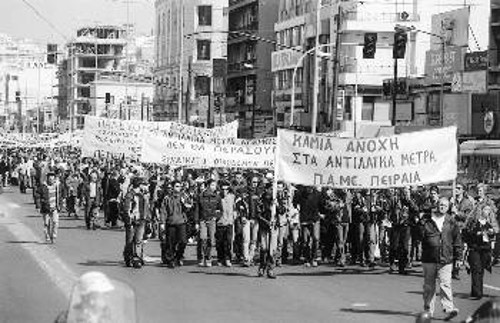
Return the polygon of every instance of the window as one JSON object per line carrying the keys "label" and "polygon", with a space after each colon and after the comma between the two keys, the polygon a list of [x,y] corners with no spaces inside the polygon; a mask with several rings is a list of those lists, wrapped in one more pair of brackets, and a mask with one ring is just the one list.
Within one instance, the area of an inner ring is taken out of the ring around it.
{"label": "window", "polygon": [[211,56],[210,51],[211,53],[210,44],[211,46],[210,40],[197,40],[197,59],[200,60],[210,60],[211,58]]}
{"label": "window", "polygon": [[199,26],[211,26],[212,24],[212,6],[206,5],[202,6],[198,6],[198,17],[199,21],[198,22]]}
{"label": "window", "polygon": [[210,78],[206,76],[197,76],[195,79],[195,90],[196,96],[198,96],[203,95],[201,96],[209,95],[210,91]]}

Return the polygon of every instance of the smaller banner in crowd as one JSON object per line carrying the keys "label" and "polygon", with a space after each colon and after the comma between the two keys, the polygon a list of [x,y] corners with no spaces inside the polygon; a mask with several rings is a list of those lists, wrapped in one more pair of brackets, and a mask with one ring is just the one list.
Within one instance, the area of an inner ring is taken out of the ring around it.
{"label": "smaller banner in crowd", "polygon": [[78,147],[80,141],[81,135],[77,133],[63,133],[65,134],[53,133],[0,133],[0,148],[55,148],[67,146],[71,146]]}
{"label": "smaller banner in crowd", "polygon": [[454,180],[457,174],[457,153],[456,126],[392,136],[364,139],[345,139],[279,129],[277,143],[277,177],[295,184],[329,186],[340,188],[380,188],[401,187],[411,185],[423,185]]}
{"label": "smaller banner in crowd", "polygon": [[192,141],[171,137],[149,135],[144,137],[144,143],[141,161],[145,163],[152,163],[163,164],[177,167],[184,166],[196,168],[223,167],[254,169],[273,169],[276,144],[276,138],[248,140],[232,138],[222,139],[215,142],[200,142]]}
{"label": "smaller banner in crowd", "polygon": [[128,158],[138,159],[141,155],[143,136],[153,135],[180,138],[194,141],[203,142],[217,138],[229,138],[237,136],[238,123],[236,121],[223,126],[209,129],[195,127],[175,122],[147,122],[131,120],[123,120],[86,116],[82,141],[82,157],[94,157],[100,154],[116,156],[122,156]]}

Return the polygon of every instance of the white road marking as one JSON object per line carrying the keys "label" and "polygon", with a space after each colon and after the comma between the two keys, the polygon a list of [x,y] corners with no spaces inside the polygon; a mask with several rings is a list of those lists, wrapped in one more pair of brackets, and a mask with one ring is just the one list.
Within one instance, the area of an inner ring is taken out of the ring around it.
{"label": "white road marking", "polygon": [[486,288],[491,289],[496,291],[500,291],[500,287],[491,286],[491,285],[484,284],[483,286]]}
{"label": "white road marking", "polygon": [[366,307],[370,304],[364,303],[355,303],[350,306],[354,307]]}
{"label": "white road marking", "polygon": [[[39,236],[35,235],[31,229],[20,221],[10,222],[15,219],[9,216],[9,210],[3,209],[0,213],[10,220],[9,225],[5,226],[14,236],[17,241],[35,242],[34,243],[22,243],[20,244],[30,255],[49,278],[62,292],[65,297],[69,298],[72,288],[78,277],[64,262],[56,253],[52,248],[57,245],[36,244],[36,242],[42,242],[42,240]],[[5,204],[10,207],[10,203]],[[7,222],[3,221],[0,224]],[[15,206],[11,208],[16,208]]]}
{"label": "white road marking", "polygon": [[10,202],[6,204],[8,205],[7,206],[10,208],[18,208],[22,207],[20,205],[15,203]]}

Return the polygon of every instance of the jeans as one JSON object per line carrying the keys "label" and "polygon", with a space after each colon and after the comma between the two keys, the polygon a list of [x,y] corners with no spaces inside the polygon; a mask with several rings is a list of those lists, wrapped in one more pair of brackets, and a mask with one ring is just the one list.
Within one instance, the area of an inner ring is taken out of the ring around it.
{"label": "jeans", "polygon": [[200,221],[200,229],[201,251],[201,260],[205,260],[210,261],[212,256],[212,249],[215,249],[216,245],[216,239],[215,235],[216,227],[216,222],[215,217],[211,219],[205,220]]}
{"label": "jeans", "polygon": [[474,248],[469,250],[468,261],[470,266],[471,278],[471,297],[483,297],[483,281],[485,268],[490,265],[491,257],[491,249],[476,249]]}
{"label": "jeans", "polygon": [[142,247],[146,221],[141,219],[135,220],[128,218],[124,220],[125,224],[125,242],[124,253],[125,262],[133,257],[140,257],[142,260]]}
{"label": "jeans", "polygon": [[380,223],[379,226],[379,241],[378,241],[380,249],[380,255],[382,262],[386,263],[388,260],[389,253],[390,243],[389,235],[391,228],[386,227],[384,224]]}
{"label": "jeans", "polygon": [[231,248],[232,241],[233,237],[233,225],[219,225],[216,229],[216,237],[217,253],[217,257],[219,262],[229,261],[232,259]]}
{"label": "jeans", "polygon": [[375,223],[370,223],[366,222],[364,223],[355,223],[354,228],[355,232],[353,244],[353,255],[352,257],[353,261],[358,261],[362,262],[371,263],[374,261],[374,256],[376,244],[376,232]]}
{"label": "jeans", "polygon": [[452,285],[452,264],[448,264],[444,265],[435,263],[423,263],[424,282],[423,289],[424,310],[434,313],[434,309],[436,292],[436,279],[439,279],[440,297],[442,307],[445,312],[449,312],[455,309],[453,302]]}
{"label": "jeans", "polygon": [[57,237],[58,228],[59,220],[59,213],[55,210],[48,213],[46,213],[42,215],[44,223],[44,232],[46,240],[55,240]]}
{"label": "jeans", "polygon": [[72,214],[76,216],[76,196],[72,195],[68,195],[66,199],[66,208],[68,215],[72,215]]}
{"label": "jeans", "polygon": [[408,262],[409,247],[410,235],[410,227],[403,225],[395,225],[391,230],[390,248],[389,261],[391,265],[394,264],[395,259],[399,259],[399,270],[402,271],[405,269]]}
{"label": "jeans", "polygon": [[87,229],[91,229],[91,222],[96,221],[97,218],[99,214],[99,205],[97,205],[96,200],[95,198],[91,198],[87,204],[85,206],[85,221]]}
{"label": "jeans", "polygon": [[269,270],[274,268],[275,262],[275,256],[277,248],[278,240],[278,231],[274,228],[269,228],[263,224],[260,229],[259,233],[260,243],[260,268],[264,268]]}
{"label": "jeans", "polygon": [[166,261],[169,262],[182,260],[184,256],[184,252],[187,244],[187,228],[186,224],[181,224],[177,225],[171,225],[166,227],[166,237],[165,241],[166,257]]}
{"label": "jeans", "polygon": [[348,238],[349,228],[349,224],[347,223],[336,223],[334,226],[335,238],[336,260],[343,264],[345,263],[345,246]]}
{"label": "jeans", "polygon": [[301,252],[301,247],[299,239],[300,237],[300,225],[298,224],[289,224],[288,229],[289,232],[287,244],[292,250],[288,251],[293,255],[293,259],[294,261],[298,261],[300,260]]}
{"label": "jeans", "polygon": [[259,228],[259,221],[251,219],[253,220],[246,220],[243,224],[243,254],[245,262],[252,262],[254,259],[257,240],[258,236]]}
{"label": "jeans", "polygon": [[335,243],[335,224],[330,221],[321,221],[321,231],[320,235],[321,255],[322,259],[327,260],[331,259]]}
{"label": "jeans", "polygon": [[305,261],[310,264],[313,260],[317,259],[317,255],[318,251],[320,235],[320,220],[314,222],[302,224],[302,228],[304,245],[305,250],[304,251]]}
{"label": "jeans", "polygon": [[106,222],[108,222],[112,225],[110,226],[116,226],[119,215],[120,210],[119,207],[119,202],[117,201],[109,201],[107,204],[107,215]]}
{"label": "jeans", "polygon": [[281,264],[282,263],[282,259],[285,259],[285,262],[288,257],[288,253],[285,247],[287,242],[289,233],[289,228],[287,223],[276,228],[277,234],[277,244],[276,248],[275,257],[276,262]]}

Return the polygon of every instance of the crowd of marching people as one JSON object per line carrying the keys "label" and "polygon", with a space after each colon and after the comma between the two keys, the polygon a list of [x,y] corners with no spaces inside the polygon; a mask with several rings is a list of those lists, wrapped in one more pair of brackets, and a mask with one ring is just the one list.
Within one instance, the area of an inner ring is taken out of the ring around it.
{"label": "crowd of marching people", "polygon": [[452,264],[453,277],[460,280],[460,268],[464,268],[472,274],[472,296],[481,297],[484,271],[490,269],[499,255],[495,242],[499,230],[497,206],[487,193],[488,186],[481,184],[471,189],[458,181],[451,197],[445,197],[437,186],[424,186],[374,190],[360,189],[352,190],[329,187],[309,187],[295,186],[279,181],[273,195],[273,174],[266,171],[227,169],[197,170],[186,168],[175,169],[154,165],[143,165],[118,159],[80,159],[77,150],[60,150],[56,152],[19,149],[5,153],[0,162],[0,172],[3,186],[9,183],[18,185],[21,193],[32,192],[35,205],[44,217],[46,242],[55,243],[59,216],[75,217],[82,216],[88,230],[108,227],[125,229],[124,263],[128,266],[140,267],[144,264],[143,249],[145,240],[160,239],[163,263],[170,267],[183,266],[186,246],[191,242],[196,245],[198,265],[206,267],[215,265],[231,267],[235,264],[248,267],[258,264],[258,276],[276,277],[274,268],[289,264],[302,264],[309,267],[328,264],[340,267],[356,265],[365,267],[388,266],[391,272],[405,274],[415,265],[434,257],[433,236],[443,232],[438,220],[437,231],[427,223],[438,213],[447,214],[458,229],[458,236],[454,232],[452,255],[440,257]]}

